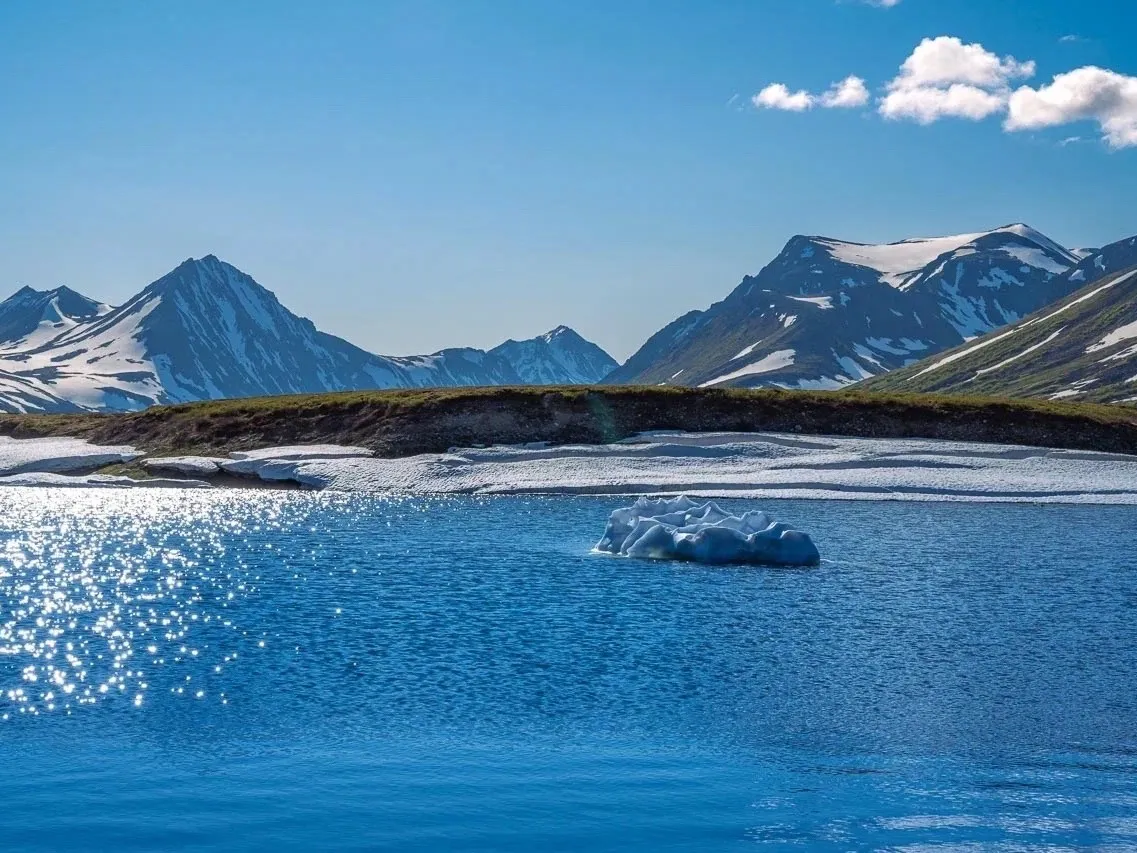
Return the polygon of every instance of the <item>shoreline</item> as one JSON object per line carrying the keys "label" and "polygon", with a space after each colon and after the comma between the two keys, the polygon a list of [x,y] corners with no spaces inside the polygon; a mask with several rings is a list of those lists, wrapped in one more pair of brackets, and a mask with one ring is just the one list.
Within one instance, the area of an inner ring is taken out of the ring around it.
{"label": "shoreline", "polygon": [[0,414],[0,435],[15,438],[74,437],[97,444],[130,445],[150,455],[218,456],[270,447],[321,444],[365,448],[381,458],[399,458],[425,453],[442,453],[451,448],[548,442],[555,445],[606,444],[653,431],[778,433],[874,439],[928,439],[1137,454],[1137,407],[960,396],[906,395],[852,391],[824,392],[633,386],[530,386],[371,391],[224,400],[155,407],[138,412],[109,414]]}
{"label": "shoreline", "polygon": [[[865,439],[778,433],[654,432],[603,445],[554,445],[542,442],[461,449],[396,458],[382,458],[366,448],[329,445],[291,446],[232,453],[230,457],[151,457],[129,446],[108,447],[68,438],[20,439],[0,438],[0,485],[304,490],[420,497],[533,495],[592,496],[687,495],[713,499],[968,502],[1137,505],[1137,455],[922,439]],[[123,476],[143,472],[142,480]]]}

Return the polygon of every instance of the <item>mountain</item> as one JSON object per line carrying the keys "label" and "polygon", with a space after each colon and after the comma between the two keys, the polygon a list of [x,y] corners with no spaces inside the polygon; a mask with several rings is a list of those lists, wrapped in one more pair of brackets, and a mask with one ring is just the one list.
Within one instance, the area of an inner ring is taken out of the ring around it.
{"label": "mountain", "polygon": [[[400,357],[375,355],[316,328],[312,322],[288,311],[270,291],[236,268],[212,256],[188,260],[120,306],[112,309],[70,291],[41,294],[26,288],[0,305],[0,327],[6,332],[0,342],[0,411],[134,410],[155,404],[235,397],[348,390],[468,385],[522,384],[518,369],[506,355],[466,348],[446,349],[431,355]],[[556,376],[569,347],[552,348],[550,335],[541,337],[526,370]],[[559,359],[543,365],[539,356],[546,351]]]}
{"label": "mountain", "polygon": [[1078,287],[1065,274],[1088,263],[1027,225],[1015,224],[989,231],[947,237],[914,239],[879,245],[853,243],[825,237],[795,236],[777,257],[755,276],[748,276],[722,301],[705,310],[687,313],[651,337],[629,361],[608,376],[607,382],[834,389],[900,367],[1017,320]]}
{"label": "mountain", "polygon": [[958,348],[865,383],[865,389],[876,390],[964,393],[1112,402],[1137,402],[1137,236],[1105,247],[1084,259],[1067,277],[1077,282],[1091,281],[1077,291],[1005,329],[985,335]]}
{"label": "mountain", "polygon": [[66,287],[61,287],[48,291],[38,291],[28,287],[24,287],[0,304],[0,350],[24,348],[33,345],[36,341],[47,340],[80,323],[89,320],[107,312],[111,309]]}
{"label": "mountain", "polygon": [[524,341],[509,340],[490,350],[489,354],[503,359],[511,365],[524,384],[594,384],[600,382],[619,365],[607,352],[595,344],[586,340],[573,330],[562,325],[543,335]]}

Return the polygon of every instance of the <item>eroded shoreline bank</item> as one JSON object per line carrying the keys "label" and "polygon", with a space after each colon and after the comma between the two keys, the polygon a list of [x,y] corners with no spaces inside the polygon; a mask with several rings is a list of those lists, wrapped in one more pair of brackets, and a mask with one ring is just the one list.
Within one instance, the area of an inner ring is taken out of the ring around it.
{"label": "eroded shoreline bank", "polygon": [[876,439],[930,439],[1137,454],[1137,408],[1043,401],[921,395],[654,387],[576,387],[468,388],[353,392],[215,401],[152,408],[141,412],[113,414],[0,415],[0,435],[21,438],[60,436],[83,438],[97,444],[130,445],[152,455],[218,456],[276,446],[330,444],[365,448],[383,459],[444,452],[450,448],[546,442],[556,445],[613,443],[649,431],[790,433]]}

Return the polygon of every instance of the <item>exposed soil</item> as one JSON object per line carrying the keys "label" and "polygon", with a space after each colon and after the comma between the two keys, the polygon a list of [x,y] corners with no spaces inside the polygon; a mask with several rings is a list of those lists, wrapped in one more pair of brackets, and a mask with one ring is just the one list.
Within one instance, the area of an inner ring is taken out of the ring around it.
{"label": "exposed soil", "polygon": [[556,443],[606,443],[649,430],[726,431],[770,431],[880,438],[926,438],[1016,444],[1137,454],[1137,411],[1131,407],[983,398],[853,392],[799,392],[616,386],[555,388],[475,388],[361,392],[216,401],[154,408],[136,413],[101,415],[0,415],[0,434],[16,437],[71,435],[104,444],[130,444],[148,453],[222,455],[230,451],[296,444],[329,443],[362,446],[388,457],[444,451],[451,447],[541,441]]}

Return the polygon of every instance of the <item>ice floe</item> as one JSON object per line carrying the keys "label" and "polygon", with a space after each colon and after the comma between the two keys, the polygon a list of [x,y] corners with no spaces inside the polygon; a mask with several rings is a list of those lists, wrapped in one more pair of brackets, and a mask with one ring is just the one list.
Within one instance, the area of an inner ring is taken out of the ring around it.
{"label": "ice floe", "polygon": [[91,470],[111,464],[130,461],[143,455],[130,446],[96,446],[81,438],[57,437],[18,439],[0,436],[0,476],[34,472],[62,473]]}
{"label": "ice floe", "polygon": [[1137,456],[1004,445],[909,439],[868,439],[756,433],[701,433],[655,432],[607,445],[510,446],[464,449],[392,459],[361,457],[331,457],[265,462],[261,474],[319,489],[408,494],[686,494],[709,498],[766,498],[875,499],[1137,504]]}
{"label": "ice floe", "polygon": [[808,535],[775,521],[766,513],[757,511],[738,516],[725,512],[712,502],[699,504],[685,496],[672,499],[652,499],[642,496],[632,506],[612,511],[603,537],[594,550],[622,556],[655,559],[683,560],[711,564],[747,563],[786,566],[809,566],[819,564],[820,554]]}
{"label": "ice floe", "polygon": [[[312,489],[399,494],[523,494],[696,495],[703,498],[781,498],[1137,504],[1137,456],[1017,446],[915,439],[868,439],[769,433],[688,433],[660,431],[609,444],[552,446],[541,443],[460,449],[393,459],[377,458],[366,448],[325,445],[271,448],[231,454],[237,458],[171,457],[142,460],[148,469],[208,480],[215,467],[230,474],[270,482],[289,481]],[[140,456],[134,449],[98,447],[73,439],[17,441],[0,438],[0,476],[40,471],[59,473],[58,464],[79,472]]]}
{"label": "ice floe", "polygon": [[98,474],[78,475],[69,475],[47,472],[29,472],[20,474],[0,476],[0,486],[49,487],[141,488],[212,488],[208,482],[189,479],[165,479],[161,478],[133,479],[128,477]]}
{"label": "ice floe", "polygon": [[366,459],[373,456],[373,452],[365,448],[326,444],[328,445],[300,445],[230,453],[231,459],[220,463],[221,469],[227,473],[240,476],[254,476],[267,481],[293,480],[302,484],[308,485],[297,472],[304,463]]}

